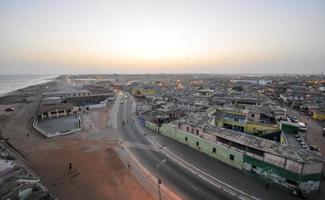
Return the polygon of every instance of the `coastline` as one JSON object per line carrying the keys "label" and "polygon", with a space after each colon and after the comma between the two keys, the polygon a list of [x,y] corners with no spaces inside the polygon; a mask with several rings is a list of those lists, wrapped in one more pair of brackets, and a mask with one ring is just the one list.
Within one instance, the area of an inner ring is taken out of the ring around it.
{"label": "coastline", "polygon": [[0,105],[7,104],[22,103],[26,103],[32,101],[44,91],[49,88],[54,86],[57,85],[59,79],[57,76],[56,78],[52,78],[43,82],[36,84],[26,86],[0,95]]}
{"label": "coastline", "polygon": [[[12,92],[3,97],[0,97],[0,133],[6,141],[16,149],[16,153],[24,164],[40,177],[42,183],[57,197],[62,200],[77,199],[83,200],[94,199],[125,199],[134,200],[138,199],[151,200],[151,197],[142,187],[123,164],[114,150],[118,141],[117,134],[114,130],[107,127],[107,115],[109,115],[109,107],[91,110],[88,115],[83,116],[83,123],[88,125],[81,133],[62,136],[50,139],[49,140],[32,128],[32,123],[42,97],[43,93],[49,90],[61,90],[69,85],[64,79],[56,78],[54,80],[41,84],[26,87]],[[73,169],[69,171],[66,167],[68,163],[73,163]],[[6,111],[6,108],[13,108],[13,111]],[[89,123],[93,124],[93,127],[89,128]]]}
{"label": "coastline", "polygon": [[[13,86],[13,88],[9,89],[4,89],[4,91],[0,91],[0,98],[3,97],[10,95],[10,94],[19,90],[22,90],[29,87],[34,86],[40,85],[43,84],[57,80],[60,76],[58,75],[54,76],[49,76],[47,77],[45,76],[41,78],[37,78],[28,80],[25,80],[26,84],[17,86]],[[24,82],[23,80],[21,84],[25,83]],[[9,74],[8,76],[10,76]],[[1,81],[0,83],[1,85]]]}

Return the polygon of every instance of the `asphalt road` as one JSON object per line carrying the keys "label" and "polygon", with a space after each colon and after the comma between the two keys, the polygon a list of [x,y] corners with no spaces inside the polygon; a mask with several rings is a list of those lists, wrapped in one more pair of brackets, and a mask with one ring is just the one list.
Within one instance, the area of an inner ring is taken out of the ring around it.
{"label": "asphalt road", "polygon": [[[254,196],[260,199],[301,199],[295,196],[273,184],[268,187],[265,186],[266,184],[263,180],[259,179],[223,163],[191,148],[175,141],[167,137],[152,131],[143,127],[141,132],[135,123],[132,116],[134,108],[131,98],[125,99],[123,104],[120,104],[121,95],[119,95],[112,114],[116,117],[115,122],[111,122],[118,131],[122,140],[130,144],[128,148],[142,164],[146,168],[156,177],[156,166],[162,159],[167,159],[167,162],[160,166],[159,175],[163,183],[173,190],[178,194],[185,199],[232,199],[224,191],[220,191],[215,187],[182,167],[174,161],[167,158],[149,142],[147,138],[153,138],[161,144],[167,145],[168,149],[194,166],[202,170],[224,182],[244,192]],[[123,120],[128,121],[122,125]]]}
{"label": "asphalt road", "polygon": [[[159,167],[159,176],[162,182],[184,199],[196,199],[200,200],[205,199],[212,199],[216,200],[231,199],[228,195],[221,191],[219,191],[207,182],[184,169],[172,160],[168,159],[161,153],[155,150],[151,143],[147,139],[138,129],[132,118],[131,100],[126,98],[124,104],[114,104],[119,107],[116,110],[117,117],[116,120],[117,129],[121,136],[122,140],[131,144],[128,148],[141,163],[145,168],[149,170],[152,174],[156,176],[156,166],[164,159],[168,160]],[[128,122],[122,125],[122,121],[128,118]]]}

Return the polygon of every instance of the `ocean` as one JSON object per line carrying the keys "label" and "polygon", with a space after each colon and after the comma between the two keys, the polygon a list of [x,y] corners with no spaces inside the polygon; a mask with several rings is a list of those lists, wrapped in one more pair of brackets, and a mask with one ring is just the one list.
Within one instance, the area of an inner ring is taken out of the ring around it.
{"label": "ocean", "polygon": [[58,77],[55,75],[0,75],[0,97],[5,95],[10,92],[27,87],[34,85],[45,83],[52,80],[51,79]]}

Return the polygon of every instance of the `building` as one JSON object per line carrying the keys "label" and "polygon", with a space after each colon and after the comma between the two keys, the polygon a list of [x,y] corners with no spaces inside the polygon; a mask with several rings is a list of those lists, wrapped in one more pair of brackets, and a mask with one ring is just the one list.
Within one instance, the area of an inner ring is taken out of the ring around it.
{"label": "building", "polygon": [[231,108],[227,109],[222,109],[224,110],[217,109],[215,116],[215,125],[219,127],[247,133],[276,141],[280,141],[280,125],[278,125],[275,119],[271,113],[267,111],[259,109],[244,110],[240,109]]}
{"label": "building", "polygon": [[214,93],[214,90],[208,89],[200,89],[202,90],[198,90],[198,96],[203,97],[213,97]]}
{"label": "building", "polygon": [[49,97],[61,97],[62,99],[76,97],[81,97],[90,96],[91,94],[92,93],[88,90],[78,90],[72,89],[68,89],[66,90],[54,92],[47,92],[43,93],[42,97],[44,98]]}
{"label": "building", "polygon": [[325,120],[325,109],[313,109],[312,112],[312,118],[316,120]]}
{"label": "building", "polygon": [[[243,170],[258,176],[263,179],[280,185],[291,190],[306,194],[319,190],[320,186],[320,182],[323,165],[320,156],[303,148],[296,148],[285,146],[280,143],[240,132],[214,126],[207,122],[208,116],[201,115],[199,118],[197,114],[192,114],[170,123],[162,124],[159,130],[160,133],[178,141],[232,166],[240,170]],[[153,126],[146,126],[155,130],[155,124],[150,124]]]}
{"label": "building", "polygon": [[8,144],[4,141],[0,134],[0,199],[5,199],[7,200],[12,199],[49,200],[57,200],[57,198],[41,183],[40,178],[36,175],[26,166],[23,163],[16,159],[15,154],[8,148]]}

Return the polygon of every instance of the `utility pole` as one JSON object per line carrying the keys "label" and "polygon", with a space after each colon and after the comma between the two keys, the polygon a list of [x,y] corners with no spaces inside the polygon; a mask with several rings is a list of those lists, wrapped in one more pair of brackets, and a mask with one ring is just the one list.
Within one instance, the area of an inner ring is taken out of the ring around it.
{"label": "utility pole", "polygon": [[166,162],[168,160],[164,159],[162,160],[157,164],[156,168],[157,180],[158,188],[158,192],[159,200],[161,200],[160,183],[161,184],[162,183],[159,177],[159,170],[160,166]]}

